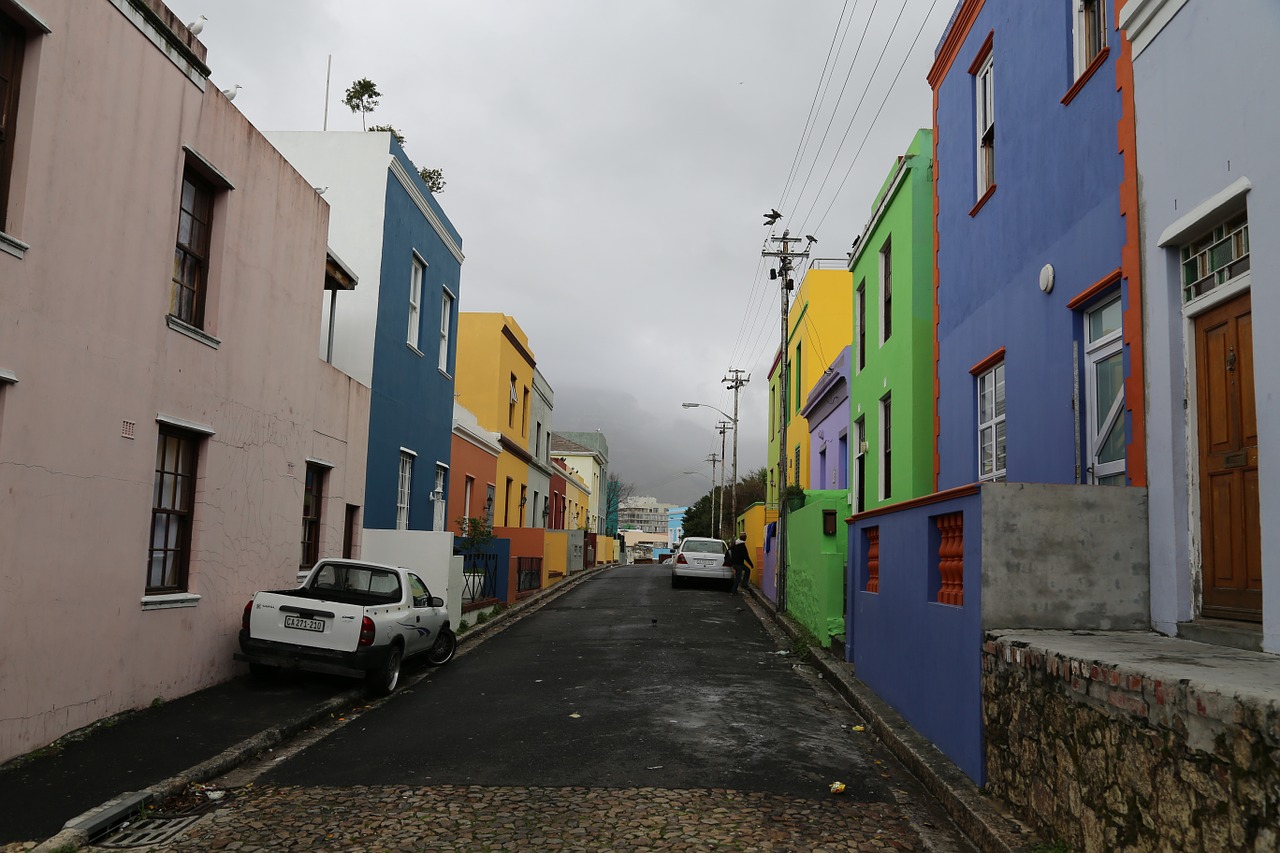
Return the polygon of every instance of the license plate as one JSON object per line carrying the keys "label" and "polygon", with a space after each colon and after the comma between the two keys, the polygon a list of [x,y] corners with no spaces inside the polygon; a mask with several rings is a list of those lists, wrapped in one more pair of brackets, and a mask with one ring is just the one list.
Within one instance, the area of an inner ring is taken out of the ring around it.
{"label": "license plate", "polygon": [[309,619],[293,616],[285,616],[284,623],[286,627],[315,632],[323,632],[325,623],[321,620]]}

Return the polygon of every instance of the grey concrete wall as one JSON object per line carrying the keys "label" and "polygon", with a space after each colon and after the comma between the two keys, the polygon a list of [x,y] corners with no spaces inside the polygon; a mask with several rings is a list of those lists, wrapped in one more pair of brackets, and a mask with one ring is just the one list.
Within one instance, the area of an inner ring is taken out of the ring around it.
{"label": "grey concrete wall", "polygon": [[1119,630],[1146,629],[1150,627],[1146,492],[1145,488],[1015,483],[993,483],[982,486],[982,628],[1029,628]]}

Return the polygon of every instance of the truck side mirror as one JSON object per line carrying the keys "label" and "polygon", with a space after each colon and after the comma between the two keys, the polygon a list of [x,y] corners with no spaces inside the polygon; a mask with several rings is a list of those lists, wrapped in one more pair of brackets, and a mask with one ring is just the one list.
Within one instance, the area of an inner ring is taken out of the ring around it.
{"label": "truck side mirror", "polygon": [[434,596],[429,597],[429,606],[438,608],[446,606],[444,600],[440,597]]}

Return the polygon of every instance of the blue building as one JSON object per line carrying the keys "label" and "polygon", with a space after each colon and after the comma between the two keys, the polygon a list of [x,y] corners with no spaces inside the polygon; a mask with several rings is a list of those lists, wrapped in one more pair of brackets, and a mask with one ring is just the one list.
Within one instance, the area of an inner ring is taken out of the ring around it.
{"label": "blue building", "polygon": [[[325,320],[332,330],[320,353],[372,388],[363,527],[363,557],[409,565],[446,557],[451,551],[447,509],[460,274],[463,258],[460,236],[397,141],[389,133],[287,132],[267,136],[331,205],[330,244],[360,276],[361,288],[326,306]],[[434,532],[438,537],[386,535],[405,531]]]}
{"label": "blue building", "polygon": [[1102,2],[1025,3],[1018,0],[962,0],[952,17],[928,77],[935,94],[936,292],[935,494],[853,516],[849,544],[851,633],[847,650],[860,676],[976,781],[984,781],[981,691],[982,631],[994,628],[1137,628],[1148,626],[1145,489],[1086,487],[1145,485],[1142,439],[1141,328],[1136,257],[1125,253],[1135,208],[1131,90],[1121,85],[1122,37]]}

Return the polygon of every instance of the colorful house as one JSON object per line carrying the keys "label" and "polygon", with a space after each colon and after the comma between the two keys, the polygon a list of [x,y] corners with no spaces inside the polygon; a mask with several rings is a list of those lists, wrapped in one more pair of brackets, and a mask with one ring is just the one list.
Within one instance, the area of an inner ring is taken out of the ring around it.
{"label": "colorful house", "polygon": [[[1280,278],[1280,249],[1266,237],[1280,229],[1280,172],[1274,154],[1277,125],[1272,78],[1257,73],[1259,59],[1273,56],[1280,29],[1274,3],[1252,0],[1231,5],[1229,13],[1203,0],[1129,1],[1119,14],[1132,42],[1139,171],[1141,176],[1142,244],[1130,243],[1145,269],[1145,325],[1148,343],[1146,448],[1149,464],[1152,623],[1162,633],[1280,652],[1280,528],[1262,523],[1280,503],[1280,465],[1272,438],[1280,435],[1280,378],[1263,366],[1280,363],[1280,340],[1252,333],[1252,317],[1280,317],[1280,299],[1273,285],[1252,289],[1253,276],[1268,284]],[[1195,104],[1196,120],[1189,123],[1176,104]]]}
{"label": "colorful house", "polygon": [[481,519],[492,528],[496,492],[497,460],[503,451],[496,435],[480,426],[477,418],[460,404],[455,403],[452,446],[450,459],[451,471],[448,500],[453,517],[448,520],[449,529],[458,537],[468,533],[463,527],[464,519]]}
{"label": "colorful house", "polygon": [[554,401],[554,393],[550,385],[540,371],[535,367],[533,375],[532,422],[532,445],[529,449],[531,458],[527,472],[529,499],[525,508],[524,520],[525,526],[543,528],[549,527],[551,508],[551,479],[554,473],[550,455]]}
{"label": "colorful house", "polygon": [[523,526],[529,498],[528,470],[534,458],[529,450],[535,362],[527,337],[514,318],[500,313],[463,312],[459,317],[457,391],[458,401],[475,414],[481,427],[498,434],[503,451],[497,462],[497,489],[494,524],[498,528]]}
{"label": "colorful house", "polygon": [[852,507],[855,513],[934,491],[934,324],[933,189],[932,132],[920,129],[904,154],[896,159],[874,203],[872,216],[856,243],[851,263],[854,291],[854,325],[848,393],[850,414]]}
{"label": "colorful house", "polygon": [[590,493],[586,513],[588,530],[598,534],[606,534],[607,520],[607,485],[609,478],[608,462],[609,454],[607,437],[601,430],[589,431],[557,431],[553,439],[555,455],[565,460],[567,464],[579,470]]}
{"label": "colorful house", "polygon": [[5,658],[0,703],[0,763],[99,719],[208,687],[243,671],[232,659],[243,606],[257,589],[285,587],[318,553],[359,555],[370,395],[367,383],[321,360],[322,307],[331,291],[341,313],[369,282],[328,251],[329,205],[209,81],[205,47],[160,0],[132,3],[27,1],[0,5],[0,282],[0,557],[4,610],[0,631]]}
{"label": "colorful house", "polygon": [[334,318],[329,345],[333,363],[372,385],[363,541],[367,559],[416,568],[432,590],[442,589],[456,617],[460,615],[457,583],[449,581],[453,539],[447,502],[453,430],[454,372],[462,254],[460,237],[391,132],[272,132],[266,136],[315,187],[325,188],[324,199],[331,205],[330,240],[335,249],[360,273],[363,285],[350,300],[350,308]]}
{"label": "colorful house", "polygon": [[934,492],[897,505],[883,506],[852,516],[849,536],[851,633],[847,651],[860,677],[977,782],[985,779],[979,652],[984,628],[1144,629],[1149,621],[1141,353],[1137,257],[1124,251],[1136,206],[1131,99],[1120,35],[1107,15],[1067,15],[1066,5],[1000,0],[963,0],[951,20],[928,77],[934,91],[936,400]]}

